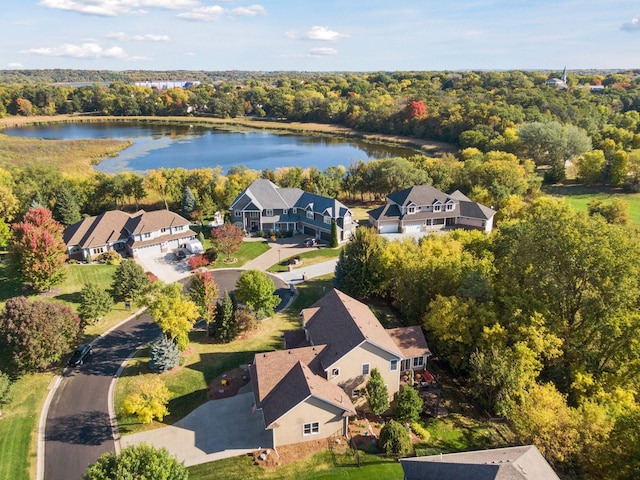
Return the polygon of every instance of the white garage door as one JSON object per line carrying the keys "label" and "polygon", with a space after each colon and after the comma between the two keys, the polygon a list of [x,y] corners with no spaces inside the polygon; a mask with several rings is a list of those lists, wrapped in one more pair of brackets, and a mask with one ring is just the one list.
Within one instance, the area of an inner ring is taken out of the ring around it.
{"label": "white garage door", "polygon": [[397,223],[384,223],[379,225],[379,233],[397,233],[398,231],[398,227]]}
{"label": "white garage door", "polygon": [[158,256],[162,254],[160,243],[156,245],[147,246],[143,247],[136,248],[136,255],[140,257]]}
{"label": "white garage door", "polygon": [[408,224],[410,225],[405,225],[405,233],[418,233],[422,231],[422,224]]}

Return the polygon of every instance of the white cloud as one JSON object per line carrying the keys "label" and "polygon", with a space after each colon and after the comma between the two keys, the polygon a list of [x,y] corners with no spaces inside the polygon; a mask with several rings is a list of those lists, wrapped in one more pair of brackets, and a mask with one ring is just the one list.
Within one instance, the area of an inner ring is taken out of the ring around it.
{"label": "white cloud", "polygon": [[192,52],[187,52],[186,51],[185,56],[196,56],[196,53]]}
{"label": "white cloud", "polygon": [[85,59],[110,58],[118,58],[123,59],[128,57],[121,47],[117,46],[105,48],[96,43],[85,43],[81,45],[65,44],[55,47],[49,47],[35,48],[21,51],[20,53],[31,53],[45,56],[78,58]]}
{"label": "white cloud", "polygon": [[182,13],[177,15],[178,17],[186,20],[201,21],[211,21],[219,19],[224,13],[224,8],[216,5],[215,6],[201,7],[195,8],[188,12]]}
{"label": "white cloud", "polygon": [[620,27],[621,30],[626,31],[632,32],[640,30],[640,16],[636,16],[628,22],[622,24]]}
{"label": "white cloud", "polygon": [[347,34],[342,34],[332,30],[325,26],[314,26],[305,34],[305,38],[312,40],[326,41],[330,42],[334,42],[341,38],[345,38],[350,36]]}
{"label": "white cloud", "polygon": [[8,68],[15,69],[21,69],[25,67],[20,63],[16,62],[15,62],[11,62],[7,64]]}
{"label": "white cloud", "polygon": [[324,56],[337,55],[338,53],[339,52],[335,49],[330,47],[319,47],[315,48],[312,48],[309,52],[309,56],[314,57],[320,57]]}
{"label": "white cloud", "polygon": [[141,35],[129,35],[123,32],[111,32],[105,35],[107,38],[111,38],[123,41],[147,41],[158,42],[169,41],[170,37],[167,35],[147,34]]}
{"label": "white cloud", "polygon": [[230,13],[231,15],[240,16],[249,16],[266,15],[267,13],[266,9],[260,5],[252,5],[247,7],[239,7],[231,10]]}
{"label": "white cloud", "polygon": [[152,8],[177,9],[192,8],[200,3],[196,0],[43,0],[38,4],[48,8],[79,12],[84,14],[104,16],[115,16],[123,14],[144,14],[149,13],[143,9],[143,7]]}

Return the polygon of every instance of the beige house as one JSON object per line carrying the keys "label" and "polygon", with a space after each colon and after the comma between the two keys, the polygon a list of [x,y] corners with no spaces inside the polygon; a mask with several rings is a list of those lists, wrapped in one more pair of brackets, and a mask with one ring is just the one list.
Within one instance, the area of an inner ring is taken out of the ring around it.
{"label": "beige house", "polygon": [[148,212],[141,210],[135,213],[131,214],[117,210],[106,212],[97,216],[87,218],[66,228],[63,235],[69,258],[84,261],[90,261],[95,257],[109,250],[114,250],[122,254],[127,254],[135,257],[142,256],[157,255],[168,252],[181,246],[186,246],[196,235],[189,227],[189,221],[181,216],[168,210],[160,210]]}
{"label": "beige house", "polygon": [[348,417],[354,415],[356,406],[365,407],[366,401],[361,394],[373,369],[378,368],[392,398],[400,387],[400,374],[403,369],[422,370],[430,353],[420,326],[385,330],[367,306],[334,288],[313,305],[301,312],[303,330],[284,334],[285,350],[256,355],[250,369],[256,409],[262,413],[266,429],[273,430],[273,446],[290,444],[347,433]]}

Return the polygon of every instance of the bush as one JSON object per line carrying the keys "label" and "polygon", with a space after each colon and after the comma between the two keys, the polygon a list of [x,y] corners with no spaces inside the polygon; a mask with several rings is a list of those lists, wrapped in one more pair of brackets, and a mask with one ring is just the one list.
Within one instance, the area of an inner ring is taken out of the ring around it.
{"label": "bush", "polygon": [[423,408],[423,401],[415,389],[407,385],[403,385],[400,391],[396,395],[397,404],[393,411],[394,415],[399,421],[414,422],[418,420]]}
{"label": "bush", "polygon": [[411,430],[424,441],[429,441],[429,440],[431,436],[430,432],[419,423],[414,421],[411,425]]}
{"label": "bush", "polygon": [[216,261],[218,257],[218,251],[214,248],[210,248],[205,251],[204,256],[210,263],[212,263]]}
{"label": "bush", "polygon": [[163,337],[152,344],[150,348],[150,353],[151,359],[149,363],[149,367],[152,371],[161,372],[165,372],[179,365],[181,360],[181,353],[176,343]]}
{"label": "bush", "polygon": [[254,313],[249,310],[241,307],[236,309],[235,316],[235,320],[237,327],[240,332],[252,331],[258,327],[258,319]]}
{"label": "bush", "polygon": [[208,266],[211,262],[204,256],[206,255],[196,255],[192,257],[187,261],[187,264],[190,270],[195,270],[199,268]]}
{"label": "bush", "polygon": [[392,420],[384,426],[380,432],[379,445],[380,449],[385,453],[390,454],[404,455],[408,453],[412,450],[412,446],[409,433],[405,427],[400,423],[394,420]]}
{"label": "bush", "polygon": [[82,476],[83,480],[91,480],[137,478],[183,480],[188,480],[188,472],[183,463],[179,461],[164,448],[157,448],[143,443],[143,444],[125,447],[117,456],[113,453],[106,453],[100,456],[97,461],[89,466],[87,472]]}
{"label": "bush", "polygon": [[158,281],[159,280],[158,276],[153,273],[149,271],[145,272],[145,273],[149,280],[152,284]]}
{"label": "bush", "polygon": [[117,251],[113,250],[109,250],[96,257],[96,261],[103,264],[112,265],[118,265],[122,262],[123,258]]}

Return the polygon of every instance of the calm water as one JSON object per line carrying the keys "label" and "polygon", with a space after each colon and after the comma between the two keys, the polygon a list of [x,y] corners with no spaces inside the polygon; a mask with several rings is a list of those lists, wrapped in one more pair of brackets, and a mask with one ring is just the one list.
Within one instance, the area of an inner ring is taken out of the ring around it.
{"label": "calm water", "polygon": [[411,155],[416,153],[409,149],[390,147],[354,140],[330,137],[308,137],[296,135],[284,135],[259,131],[248,131],[234,132],[182,125],[161,125],[106,123],[89,123],[85,124],[64,124],[16,128],[3,130],[5,134],[25,137],[55,139],[106,138],[133,140],[134,144],[115,157],[104,159],[96,169],[103,172],[114,173],[125,171],[143,172],[149,169],[182,167],[188,169],[204,168],[220,166],[225,173],[232,166],[243,165],[251,169],[259,170],[298,166],[305,168],[314,166],[323,171],[329,166],[340,165],[349,166],[352,162]]}

